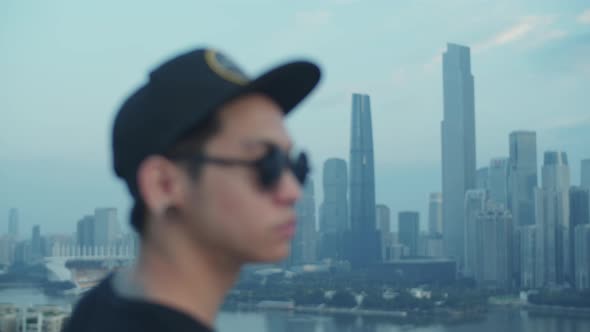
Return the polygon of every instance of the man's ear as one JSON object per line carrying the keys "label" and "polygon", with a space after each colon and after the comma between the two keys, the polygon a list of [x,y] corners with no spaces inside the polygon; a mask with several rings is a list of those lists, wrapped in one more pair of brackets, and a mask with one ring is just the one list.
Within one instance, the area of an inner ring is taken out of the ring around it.
{"label": "man's ear", "polygon": [[169,160],[161,156],[153,156],[146,158],[138,168],[137,177],[138,190],[145,204],[147,210],[155,216],[161,217],[165,214],[168,208],[179,205],[185,196],[186,186],[186,176],[179,167]]}

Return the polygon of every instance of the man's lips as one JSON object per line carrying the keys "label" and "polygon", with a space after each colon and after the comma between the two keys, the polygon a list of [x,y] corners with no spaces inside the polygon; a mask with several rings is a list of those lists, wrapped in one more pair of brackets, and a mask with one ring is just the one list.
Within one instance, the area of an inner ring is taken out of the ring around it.
{"label": "man's lips", "polygon": [[280,225],[277,229],[280,234],[285,237],[290,238],[294,236],[295,235],[296,227],[296,222],[295,218],[291,219],[285,223]]}

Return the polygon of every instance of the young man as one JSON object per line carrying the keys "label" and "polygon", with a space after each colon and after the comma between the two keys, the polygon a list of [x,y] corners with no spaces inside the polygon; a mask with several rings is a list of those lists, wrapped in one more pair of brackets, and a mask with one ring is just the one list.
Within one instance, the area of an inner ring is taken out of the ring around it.
{"label": "young man", "polygon": [[274,262],[287,257],[295,225],[294,204],[300,195],[300,189],[308,170],[304,153],[292,159],[287,152],[293,147],[282,118],[292,109],[315,87],[320,77],[319,67],[307,62],[293,62],[274,69],[252,81],[222,54],[210,49],[199,49],[178,56],[161,65],[150,74],[149,81],[130,96],[120,109],[115,119],[113,134],[113,154],[115,173],[125,181],[134,200],[131,223],[141,236],[141,251],[136,264],[133,268],[115,273],[87,294],[78,304],[66,329],[71,332],[96,331],[212,331],[217,311],[238,276],[241,266],[249,262]]}

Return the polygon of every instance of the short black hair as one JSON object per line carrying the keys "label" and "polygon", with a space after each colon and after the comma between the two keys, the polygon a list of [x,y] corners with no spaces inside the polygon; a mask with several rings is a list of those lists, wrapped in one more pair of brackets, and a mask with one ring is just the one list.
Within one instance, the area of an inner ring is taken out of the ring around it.
{"label": "short black hair", "polygon": [[[219,112],[212,112],[200,123],[185,134],[181,136],[175,144],[162,155],[175,162],[183,165],[191,177],[196,180],[199,176],[202,164],[197,163],[184,162],[175,157],[180,156],[185,156],[188,154],[201,152],[207,142],[221,130],[221,121],[219,116]],[[147,214],[147,208],[144,201],[139,193],[137,194],[131,214],[131,224],[134,230],[141,236],[145,234]]]}

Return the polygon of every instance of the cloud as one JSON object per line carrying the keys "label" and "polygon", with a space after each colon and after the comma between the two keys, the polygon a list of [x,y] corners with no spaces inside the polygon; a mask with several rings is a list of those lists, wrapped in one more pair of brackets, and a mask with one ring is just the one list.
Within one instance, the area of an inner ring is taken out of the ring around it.
{"label": "cloud", "polygon": [[475,43],[473,47],[474,53],[479,53],[498,47],[518,41],[521,41],[529,39],[534,39],[536,45],[549,40],[565,36],[565,31],[552,29],[548,31],[548,28],[554,23],[555,19],[549,16],[526,16],[509,28],[502,31],[483,41]]}
{"label": "cloud", "polygon": [[586,9],[585,11],[580,14],[577,18],[577,22],[581,24],[590,24],[590,9]]}
{"label": "cloud", "polygon": [[438,68],[439,68],[441,63],[442,63],[442,55],[445,51],[445,48],[439,48],[436,53],[436,55],[432,57],[429,61],[424,64],[423,67],[424,72],[432,72],[433,69]]}
{"label": "cloud", "polygon": [[297,26],[306,27],[317,27],[327,25],[331,20],[333,16],[332,12],[325,10],[315,10],[311,11],[300,11],[295,13],[295,22]]}

